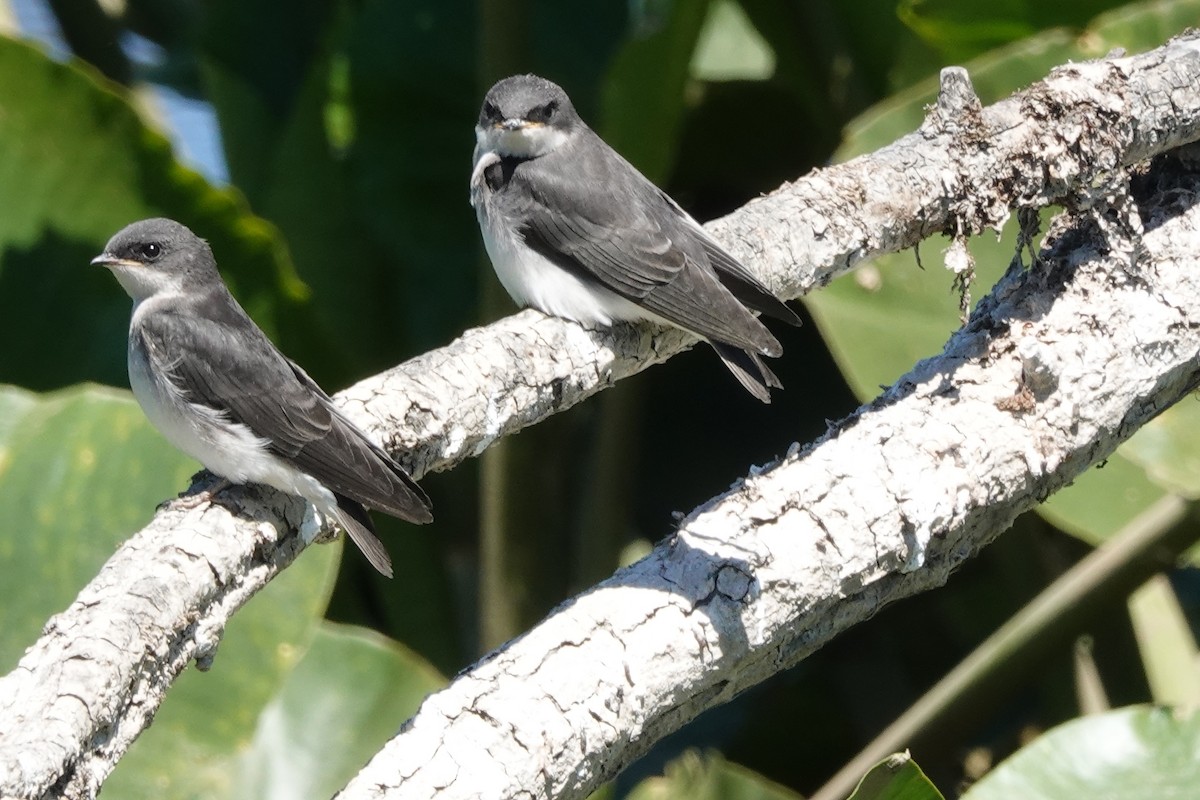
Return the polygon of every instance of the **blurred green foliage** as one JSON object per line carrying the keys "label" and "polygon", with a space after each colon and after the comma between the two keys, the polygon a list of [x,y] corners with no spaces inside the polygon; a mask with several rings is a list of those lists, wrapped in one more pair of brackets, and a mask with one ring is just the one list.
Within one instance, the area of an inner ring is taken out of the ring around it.
{"label": "blurred green foliage", "polygon": [[1079,718],[1055,728],[990,773],[964,794],[964,800],[1006,800],[1019,797],[1081,797],[1146,798],[1189,797],[1200,781],[1200,714],[1193,709],[1177,713],[1169,709],[1146,706],[1134,706],[1091,717]]}
{"label": "blurred green foliage", "polygon": [[[466,187],[478,104],[490,81],[514,71],[537,71],[564,84],[585,117],[633,162],[704,220],[832,160],[875,149],[918,126],[942,65],[965,61],[984,103],[994,101],[1069,59],[1096,57],[1113,47],[1143,50],[1200,21],[1200,3],[1180,0],[1127,6],[1098,0],[1045,4],[998,0],[643,0],[627,3],[532,0],[298,0],[126,0],[122,7],[82,0],[49,4],[74,55],[61,59],[17,33],[0,41],[0,383],[0,467],[0,666],[10,670],[50,614],[66,606],[114,546],[178,490],[194,467],[153,434],[123,389],[128,299],[109,276],[86,265],[118,227],[148,215],[174,216],[210,240],[233,291],[282,348],[331,391],[437,345],[510,309],[485,267]],[[246,643],[232,628],[211,673],[186,675],[109,784],[118,796],[297,796],[299,784],[327,797],[432,688],[480,654],[480,605],[534,598],[517,613],[522,626],[614,566],[621,550],[669,533],[672,511],[689,509],[796,442],[810,440],[920,358],[936,353],[957,324],[957,304],[935,242],[925,244],[923,272],[908,253],[881,259],[805,300],[816,326],[777,331],[788,354],[774,366],[787,387],[768,408],[751,401],[708,353],[681,356],[550,422],[560,426],[484,475],[471,466],[425,478],[437,521],[421,530],[378,518],[398,571],[395,582],[381,581],[352,553],[332,572],[338,548],[315,548],[239,617]],[[1197,460],[1190,409],[1180,407],[1155,422],[1128,447],[1050,502],[1044,519],[1025,518],[943,590],[887,610],[793,669],[669,737],[605,791],[609,797],[786,797],[812,790],[957,660],[1068,566],[1166,491],[1193,496]],[[1011,751],[1022,727],[1044,728],[1074,715],[1069,645],[1031,680],[1014,680],[1008,694],[913,743],[914,754],[942,789],[956,785],[967,746]],[[518,507],[552,509],[548,540],[533,547],[506,595],[479,597],[479,497],[489,484]],[[164,134],[164,98],[153,87],[201,104],[215,116],[229,185],[218,185],[178,159]],[[1093,636],[1114,703],[1146,700],[1145,678],[1125,615]],[[974,240],[980,297],[1012,257],[1011,238]],[[218,726],[199,725],[197,710],[222,700],[233,704]],[[1185,609],[1195,616],[1196,576],[1177,572]]]}

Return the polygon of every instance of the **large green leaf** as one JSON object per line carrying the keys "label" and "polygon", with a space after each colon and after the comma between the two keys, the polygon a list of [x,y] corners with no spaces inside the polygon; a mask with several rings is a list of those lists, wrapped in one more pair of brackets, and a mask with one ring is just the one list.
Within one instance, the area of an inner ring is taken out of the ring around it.
{"label": "large green leaf", "polygon": [[322,798],[334,795],[418,708],[425,697],[443,687],[447,680],[413,651],[364,629],[327,623],[321,625],[310,647],[260,717],[253,740],[242,756],[236,790],[231,796],[250,798]]}
{"label": "large green leaf", "polygon": [[1064,798],[1104,798],[1108,800],[1144,800],[1148,798],[1194,798],[1200,783],[1200,713],[1178,714],[1169,709],[1138,706],[1077,719],[1056,727],[996,767],[963,795],[964,800],[1060,800]]}
{"label": "large green leaf", "polygon": [[37,395],[33,392],[22,390],[16,387],[0,385],[0,476],[4,468],[9,440],[17,430],[22,416],[37,403]]}
{"label": "large green leaf", "polygon": [[31,44],[0,37],[0,206],[6,210],[0,217],[0,341],[29,345],[0,347],[0,379],[34,388],[55,388],[89,378],[120,386],[125,384],[125,335],[130,302],[109,274],[87,264],[114,232],[135,219],[159,215],[177,218],[211,241],[223,271],[248,311],[267,329],[305,327],[304,287],[292,272],[284,249],[270,227],[248,213],[236,193],[215,189],[174,160],[167,140],[143,122],[123,91],[85,65],[56,63]]}
{"label": "large green leaf", "polygon": [[[11,669],[51,615],[65,608],[122,541],[150,519],[157,503],[183,489],[198,465],[175,450],[153,429],[128,393],[95,386],[78,386],[45,395],[0,386],[0,521],[0,586],[6,587],[0,609],[0,672]],[[137,741],[110,778],[109,791],[119,797],[202,797],[230,783],[229,764],[252,734],[258,714],[302,652],[326,605],[341,545],[313,548],[240,611],[226,630],[211,671],[189,671],[180,677],[156,716],[154,725]]]}
{"label": "large green leaf", "polygon": [[1038,513],[1057,527],[1092,545],[1099,545],[1115,534],[1145,510],[1168,494],[1161,486],[1150,480],[1145,471],[1119,451],[1076,479],[1075,483],[1053,495],[1038,508]]}
{"label": "large green leaf", "polygon": [[4,385],[0,390],[0,572],[3,600],[0,604],[0,674],[13,668],[26,647],[34,642],[49,617],[65,608],[121,542],[152,517],[156,504],[183,489],[197,465],[170,446],[148,423],[128,393],[95,386],[79,386],[42,396]]}
{"label": "large green leaf", "polygon": [[670,3],[661,16],[650,15],[634,22],[622,47],[613,60],[603,85],[601,130],[607,142],[654,181],[663,182],[674,164],[684,113],[684,88],[689,75],[689,68],[709,5],[708,0]]}
{"label": "large green leaf", "polygon": [[800,800],[800,795],[745,768],[726,761],[718,753],[710,752],[703,755],[695,751],[688,751],[667,765],[664,776],[645,779],[629,793],[627,800]]}
{"label": "large green leaf", "polygon": [[1121,453],[1134,463],[1143,468],[1150,480],[1174,493],[1193,500],[1200,499],[1200,405],[1191,397],[1167,409],[1137,432],[1122,449]]}

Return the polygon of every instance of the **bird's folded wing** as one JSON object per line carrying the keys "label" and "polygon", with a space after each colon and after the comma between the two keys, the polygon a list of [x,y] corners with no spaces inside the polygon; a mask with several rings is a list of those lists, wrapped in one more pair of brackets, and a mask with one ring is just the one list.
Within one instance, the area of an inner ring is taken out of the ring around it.
{"label": "bird's folded wing", "polygon": [[325,398],[325,404],[331,415],[330,431],[322,440],[304,446],[293,458],[293,462],[313,476],[328,475],[329,479],[322,479],[330,488],[364,505],[416,523],[432,522],[431,502],[423,490],[394,459],[344,416],[323,391],[299,366],[288,360],[297,380]]}
{"label": "bird's folded wing", "polygon": [[722,283],[745,305],[763,314],[793,325],[801,325],[801,320],[795,311],[768,289],[761,281],[725,250],[704,231],[702,241],[710,262],[717,271],[722,274]]}
{"label": "bird's folded wing", "polygon": [[658,199],[658,190],[648,182],[614,182],[611,192],[581,191],[582,182],[563,180],[534,161],[524,165],[528,201],[516,211],[525,243],[544,257],[581,278],[593,281],[676,325],[711,340],[721,341],[765,353],[779,349],[775,338],[721,284],[710,267],[703,241],[684,220],[661,214],[669,209]]}
{"label": "bird's folded wing", "polygon": [[225,413],[231,421],[242,424],[269,443],[270,450],[326,486],[365,505],[418,522],[429,520],[428,498],[393,460],[339,413],[328,396],[299,367],[282,355],[241,310],[209,298],[201,313],[189,315],[186,321],[177,313],[159,312],[142,318],[140,330],[154,368],[170,375],[188,400]]}

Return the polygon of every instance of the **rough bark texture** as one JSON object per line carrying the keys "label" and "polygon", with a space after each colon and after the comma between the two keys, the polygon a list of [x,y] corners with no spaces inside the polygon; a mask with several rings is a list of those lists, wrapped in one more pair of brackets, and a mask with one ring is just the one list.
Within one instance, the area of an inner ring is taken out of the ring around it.
{"label": "rough bark texture", "polygon": [[[1010,274],[941,357],[928,361],[819,444],[709,504],[648,559],[571,602],[549,620],[430,699],[408,729],[346,791],[345,796],[429,796],[439,786],[456,796],[578,796],[693,715],[792,663],[885,602],[942,583],[951,569],[1004,529],[1015,515],[1058,488],[1194,384],[1200,304],[1190,254],[1200,252],[1189,184],[1179,185],[1143,241],[1128,205],[1061,223],[1055,248],[1029,275]],[[1200,50],[1188,37],[1142,56],[1066,67],[1015,97],[980,111],[958,73],[947,73],[943,98],[921,130],[870,156],[807,176],[709,227],[784,296],[797,296],[869,255],[903,249],[938,231],[959,235],[998,225],[1012,210],[1057,202],[1081,209],[1120,197],[1121,168],[1196,138],[1200,130]],[[0,684],[0,797],[91,797],[147,721],[176,676],[190,660],[209,659],[229,616],[297,554],[299,529],[314,522],[299,501],[244,487],[223,495],[228,506],[165,510],[123,547]],[[340,397],[354,419],[379,437],[419,474],[457,464],[504,437],[692,344],[679,332],[624,327],[595,332],[525,311],[353,387]]]}
{"label": "rough bark texture", "polygon": [[343,800],[370,798],[583,798],[662,737],[700,713],[802,659],[847,627],[875,614],[883,604],[943,584],[952,570],[1007,528],[1014,519],[1109,453],[1142,424],[1193,389],[1200,373],[1200,174],[1184,174],[1175,163],[1142,178],[1145,227],[1133,203],[1061,216],[1033,270],[1012,269],[940,356],[923,362],[879,398],[834,428],[822,441],[754,475],[689,516],[678,532],[643,560],[561,607],[542,623],[436,694],[339,796]]}

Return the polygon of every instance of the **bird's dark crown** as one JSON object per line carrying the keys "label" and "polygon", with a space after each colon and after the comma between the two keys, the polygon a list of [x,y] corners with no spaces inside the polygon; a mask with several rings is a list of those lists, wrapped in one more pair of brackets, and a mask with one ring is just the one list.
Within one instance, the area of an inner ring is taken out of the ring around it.
{"label": "bird's dark crown", "polygon": [[484,128],[512,119],[558,127],[570,127],[580,120],[578,115],[565,91],[558,85],[548,80],[532,74],[510,76],[498,82],[487,92],[481,110],[478,126]]}
{"label": "bird's dark crown", "polygon": [[136,222],[126,227],[113,236],[105,247],[105,254],[121,259],[139,263],[146,266],[167,263],[176,269],[183,268],[198,255],[211,254],[207,244],[181,223],[165,218],[153,218]]}

